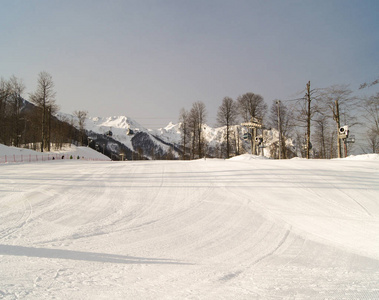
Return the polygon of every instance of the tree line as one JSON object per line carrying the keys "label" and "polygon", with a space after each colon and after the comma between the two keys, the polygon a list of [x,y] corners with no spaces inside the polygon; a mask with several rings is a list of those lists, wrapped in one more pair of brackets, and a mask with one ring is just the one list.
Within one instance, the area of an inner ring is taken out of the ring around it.
{"label": "tree line", "polygon": [[240,143],[241,128],[237,125],[241,120],[247,122],[254,117],[261,119],[264,117],[267,111],[267,105],[261,95],[251,93],[247,93],[234,100],[229,97],[225,97],[222,101],[222,103],[218,109],[217,118],[218,126],[225,126],[225,136],[220,138],[223,142],[215,149],[210,149],[210,145],[207,145],[204,135],[204,127],[206,120],[207,111],[204,103],[200,101],[193,103],[191,110],[181,109],[179,117],[180,126],[182,131],[181,141],[182,159],[191,159],[200,158],[208,155],[215,157],[229,157],[233,155],[238,155],[242,150]]}
{"label": "tree line", "polygon": [[[336,85],[325,88],[312,89],[309,81],[305,86],[302,96],[296,99],[273,100],[269,107],[261,95],[249,92],[234,99],[227,97],[223,98],[217,112],[217,125],[225,127],[224,135],[218,138],[223,142],[213,145],[209,145],[205,136],[205,126],[207,113],[205,104],[200,101],[193,103],[189,111],[183,108],[180,112],[179,119],[182,132],[180,149],[183,159],[193,159],[208,156],[226,158],[246,152],[246,143],[241,138],[243,129],[240,124],[254,120],[263,125],[256,131],[251,130],[250,149],[253,154],[258,154],[257,144],[253,142],[258,135],[265,139],[266,129],[275,128],[279,134],[278,141],[270,146],[271,157],[288,158],[299,154],[303,157],[326,158],[341,157],[343,152],[351,150],[352,144],[343,144],[338,136],[339,129],[344,125],[354,128],[361,127],[366,132],[360,138],[366,140],[369,149],[359,149],[365,152],[379,153],[379,93],[375,93],[370,96],[359,97],[346,85]],[[14,76],[7,79],[0,78],[0,144],[28,147],[40,151],[50,151],[51,145],[58,148],[67,143],[86,144],[87,139],[84,123],[87,115],[87,111],[75,111],[76,121],[64,117],[56,118],[59,107],[56,103],[56,94],[52,77],[48,72],[40,72],[38,76],[36,90],[28,95],[32,105],[21,96],[25,90],[22,80]],[[359,89],[369,89],[379,83],[378,79],[372,82],[362,84]],[[294,147],[289,145],[288,139],[292,139]]]}
{"label": "tree line", "polygon": [[79,120],[79,130],[75,128],[74,121],[63,117],[59,119],[55,117],[59,108],[55,101],[56,94],[52,77],[49,73],[43,71],[38,74],[37,85],[36,89],[33,93],[29,94],[29,99],[32,104],[28,102],[21,96],[25,90],[25,86],[22,80],[13,75],[8,80],[1,78],[0,81],[0,143],[5,145],[30,148],[41,151],[50,151],[53,144],[56,148],[60,148],[66,143],[82,143],[86,139],[83,124],[83,117],[85,120],[86,112],[81,111],[75,112]]}
{"label": "tree line", "polygon": [[[190,110],[180,109],[179,120],[182,132],[181,143],[182,159],[192,159],[206,156],[208,151],[208,155],[215,157],[226,158],[237,155],[247,151],[241,143],[241,122],[246,123],[253,120],[262,124],[258,134],[256,130],[250,130],[251,151],[254,154],[258,154],[257,144],[253,143],[259,135],[265,139],[266,129],[275,128],[279,134],[278,141],[270,146],[271,157],[280,158],[290,158],[297,155],[308,158],[336,158],[351,150],[354,145],[338,137],[341,126],[347,125],[351,128],[363,128],[364,135],[359,138],[365,141],[369,149],[362,148],[361,151],[379,153],[379,93],[362,97],[355,96],[353,91],[346,85],[335,85],[325,88],[311,89],[311,82],[307,82],[303,96],[296,99],[280,100],[273,100],[269,108],[262,96],[251,92],[246,93],[234,99],[227,97],[223,98],[217,112],[217,125],[225,128],[219,149],[209,149],[204,136],[204,125],[206,121],[206,108],[204,102],[195,102]],[[378,80],[360,85],[360,89],[368,88],[378,83]],[[291,139],[294,146],[289,146],[288,139]]]}

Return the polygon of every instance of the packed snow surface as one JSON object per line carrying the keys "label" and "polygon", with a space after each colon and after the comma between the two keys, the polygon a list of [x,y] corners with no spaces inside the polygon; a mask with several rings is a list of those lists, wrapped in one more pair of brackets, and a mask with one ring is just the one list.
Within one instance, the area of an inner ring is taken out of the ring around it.
{"label": "packed snow surface", "polygon": [[0,164],[0,298],[5,299],[379,299],[379,160],[374,156],[345,160],[284,160],[254,159],[245,156],[232,160],[94,162],[81,160],[64,160],[35,163]]}

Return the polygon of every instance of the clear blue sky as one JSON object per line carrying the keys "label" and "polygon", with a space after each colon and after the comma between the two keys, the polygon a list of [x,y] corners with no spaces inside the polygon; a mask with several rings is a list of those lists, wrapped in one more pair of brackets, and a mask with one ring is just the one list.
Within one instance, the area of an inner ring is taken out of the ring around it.
{"label": "clear blue sky", "polygon": [[169,121],[177,122],[180,108],[189,109],[194,101],[203,101],[207,108],[209,125],[214,125],[217,109],[226,95],[234,99],[247,92],[260,93],[269,105],[276,99],[288,99],[296,97],[310,79],[312,88],[329,86],[335,84],[348,84],[355,91],[362,82],[377,80],[379,73],[379,0],[360,0],[274,1],[204,0],[140,1],[29,0],[1,0],[0,5],[0,76],[6,79],[13,75],[23,79],[26,86],[25,97],[36,89],[37,79],[39,71],[47,71],[52,75],[57,93],[56,100],[62,112],[71,113],[75,110],[88,110],[91,116],[107,116],[126,115],[149,128],[165,127]]}

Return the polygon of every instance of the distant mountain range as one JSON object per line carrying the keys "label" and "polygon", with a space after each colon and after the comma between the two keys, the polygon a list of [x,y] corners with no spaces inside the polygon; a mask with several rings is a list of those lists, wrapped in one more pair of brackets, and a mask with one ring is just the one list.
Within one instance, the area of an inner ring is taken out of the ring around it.
{"label": "distant mountain range", "polygon": [[[134,120],[126,116],[116,116],[112,117],[90,117],[86,119],[85,126],[90,147],[102,152],[112,158],[117,160],[126,159],[130,160],[137,159],[179,159],[181,156],[181,138],[182,132],[179,124],[170,123],[164,128],[153,130],[144,127]],[[224,158],[222,154],[222,149],[225,139],[226,127],[212,128],[204,123],[203,127],[207,150],[207,156],[211,157]],[[271,157],[273,148],[278,142],[278,132],[274,129],[263,130],[264,146],[264,156]],[[244,140],[242,135],[248,131],[239,125],[235,125],[234,130],[240,134],[235,134],[234,144],[239,150],[239,155],[251,151],[250,141]],[[67,117],[75,121],[76,117],[71,115],[64,115]],[[287,141],[288,146],[292,146],[292,141]]]}

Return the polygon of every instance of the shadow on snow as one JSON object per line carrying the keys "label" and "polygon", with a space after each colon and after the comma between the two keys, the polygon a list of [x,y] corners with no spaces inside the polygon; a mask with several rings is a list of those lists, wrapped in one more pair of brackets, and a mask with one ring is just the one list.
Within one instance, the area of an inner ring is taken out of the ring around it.
{"label": "shadow on snow", "polygon": [[120,255],[103,253],[85,252],[79,251],[55,249],[41,248],[26,247],[22,246],[4,245],[0,245],[0,255],[20,256],[44,258],[60,259],[64,259],[82,261],[89,261],[106,263],[129,264],[162,264],[191,265],[190,263],[186,263],[169,259],[150,258],[142,257],[137,257]]}

